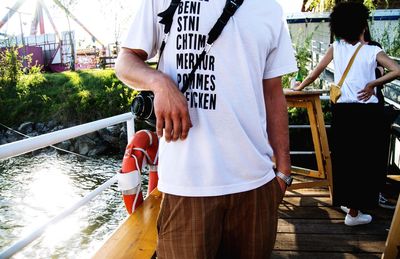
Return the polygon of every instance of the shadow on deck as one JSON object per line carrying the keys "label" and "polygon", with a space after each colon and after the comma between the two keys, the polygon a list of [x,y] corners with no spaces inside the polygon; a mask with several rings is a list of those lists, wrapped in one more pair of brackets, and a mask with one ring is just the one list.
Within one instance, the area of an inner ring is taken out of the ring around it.
{"label": "shadow on deck", "polygon": [[[302,189],[287,191],[285,198],[279,209],[279,221],[277,238],[272,258],[314,258],[328,258],[332,259],[341,258],[380,258],[384,250],[387,237],[394,212],[394,210],[383,209],[379,207],[373,210],[363,211],[372,215],[374,220],[369,224],[361,226],[351,227],[344,225],[344,220],[345,214],[337,207],[331,207],[328,188],[314,188],[312,189]],[[392,199],[397,198],[398,192],[392,190]]]}

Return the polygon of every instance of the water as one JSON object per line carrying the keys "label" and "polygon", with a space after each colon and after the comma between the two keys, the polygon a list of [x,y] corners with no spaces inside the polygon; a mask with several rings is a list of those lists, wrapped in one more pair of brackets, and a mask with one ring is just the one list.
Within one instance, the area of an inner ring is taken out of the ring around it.
{"label": "water", "polygon": [[[87,160],[71,155],[60,155],[54,152],[30,156],[22,156],[0,161],[0,250],[3,250],[41,225],[78,201],[84,196],[112,177],[120,168],[122,160],[118,157],[105,157],[93,160]],[[70,216],[49,228],[43,235],[12,258],[89,258],[104,241],[121,223],[127,215],[120,193],[117,189],[117,185],[113,184],[110,188],[104,191],[90,202],[76,211]]]}

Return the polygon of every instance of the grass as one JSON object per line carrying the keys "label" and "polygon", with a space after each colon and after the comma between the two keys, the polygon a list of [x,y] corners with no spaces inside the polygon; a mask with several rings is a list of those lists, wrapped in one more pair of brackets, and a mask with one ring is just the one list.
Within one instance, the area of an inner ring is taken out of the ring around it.
{"label": "grass", "polygon": [[[51,73],[37,73],[20,76],[16,87],[8,87],[7,92],[4,88],[0,88],[0,122],[9,126],[16,127],[22,123],[27,121],[36,122],[47,122],[51,120],[55,120],[64,125],[74,125],[93,121],[124,113],[129,112],[131,102],[137,91],[132,90],[123,84],[116,76],[113,69],[106,70],[83,70],[75,72]],[[294,108],[289,109],[289,119],[291,124],[307,124],[307,115],[305,110]],[[323,109],[327,120],[330,120],[329,108],[323,105]]]}
{"label": "grass", "polygon": [[65,125],[89,122],[123,113],[128,112],[130,104],[136,92],[130,89],[121,82],[115,75],[114,70],[109,69],[107,70],[82,70],[77,72],[47,73],[43,74],[39,73],[21,76],[17,84],[12,90],[0,92],[0,109],[1,121],[7,125],[16,126],[26,121],[41,122],[46,122],[50,120],[55,120]]}

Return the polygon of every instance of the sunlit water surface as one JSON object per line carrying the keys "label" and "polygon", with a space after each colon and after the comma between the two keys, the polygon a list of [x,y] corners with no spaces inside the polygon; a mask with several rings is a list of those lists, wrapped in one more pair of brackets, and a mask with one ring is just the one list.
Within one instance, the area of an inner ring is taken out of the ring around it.
{"label": "sunlit water surface", "polygon": [[[3,250],[41,225],[78,201],[84,196],[112,177],[120,169],[121,161],[118,157],[104,157],[93,160],[87,160],[71,155],[59,155],[55,153],[44,153],[34,156],[22,156],[0,161],[0,250]],[[50,227],[43,235],[12,258],[90,258],[106,237],[112,233],[127,215],[126,211],[116,184],[114,184],[92,200],[65,219]]]}

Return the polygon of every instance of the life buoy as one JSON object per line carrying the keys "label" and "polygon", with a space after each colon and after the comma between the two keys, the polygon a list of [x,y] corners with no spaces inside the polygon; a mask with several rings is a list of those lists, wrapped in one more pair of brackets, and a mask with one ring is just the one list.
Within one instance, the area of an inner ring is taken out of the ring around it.
{"label": "life buoy", "polygon": [[118,175],[118,184],[119,188],[122,192],[124,202],[128,213],[131,214],[143,201],[143,196],[141,188],[141,172],[142,168],[146,163],[150,166],[148,192],[149,193],[157,186],[158,180],[157,170],[158,154],[158,137],[154,132],[147,130],[141,130],[134,134],[134,135],[127,145],[123,158],[121,171]]}

